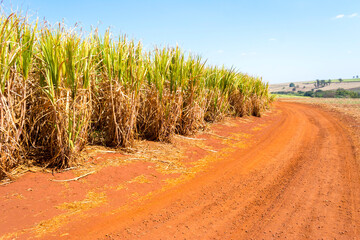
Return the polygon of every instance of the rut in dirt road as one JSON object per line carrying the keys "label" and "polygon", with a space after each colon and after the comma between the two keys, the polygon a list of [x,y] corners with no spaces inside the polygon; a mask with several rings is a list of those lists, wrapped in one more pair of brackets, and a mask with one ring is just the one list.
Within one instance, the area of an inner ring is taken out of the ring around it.
{"label": "rut in dirt road", "polygon": [[341,123],[330,114],[309,105],[290,103],[276,103],[275,107],[281,110],[281,115],[264,133],[255,146],[248,149],[237,149],[226,159],[220,160],[214,168],[189,182],[162,193],[140,206],[121,214],[92,220],[93,224],[78,227],[71,232],[71,236],[107,239],[275,239],[360,239],[360,181],[359,166],[356,160],[351,140]]}

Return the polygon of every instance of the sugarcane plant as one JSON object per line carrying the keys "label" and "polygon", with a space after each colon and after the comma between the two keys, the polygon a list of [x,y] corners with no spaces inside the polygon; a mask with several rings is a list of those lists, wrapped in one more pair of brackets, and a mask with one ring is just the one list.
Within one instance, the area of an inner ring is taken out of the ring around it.
{"label": "sugarcane plant", "polygon": [[70,165],[76,161],[77,155],[86,144],[91,113],[91,78],[93,69],[92,52],[88,41],[84,41],[74,33],[67,33],[61,25],[55,30],[44,28],[40,35],[38,54],[37,54],[39,79],[38,86],[40,90],[35,97],[39,100],[34,102],[31,138],[32,143],[38,151],[37,154],[44,157],[39,161],[45,161],[45,165],[62,168]]}
{"label": "sugarcane plant", "polygon": [[190,53],[186,54],[178,47],[160,47],[144,51],[140,42],[128,40],[126,36],[114,37],[108,29],[102,37],[96,30],[85,37],[78,28],[68,28],[62,23],[52,26],[47,23],[31,22],[19,13],[6,15],[3,11],[0,16],[0,178],[11,177],[11,169],[23,164],[37,164],[45,167],[64,168],[81,162],[80,154],[88,142],[114,147],[128,148],[132,147],[135,139],[143,139],[170,142],[174,134],[189,135],[206,126],[207,122],[219,121],[227,116],[244,116],[249,115],[260,116],[273,100],[268,91],[268,85],[260,78],[241,73],[235,69],[208,65],[201,57]]}
{"label": "sugarcane plant", "polygon": [[1,29],[0,38],[0,126],[0,175],[6,175],[11,178],[9,171],[13,166],[24,163],[27,152],[26,143],[27,141],[26,130],[25,130],[27,118],[26,114],[28,109],[27,99],[28,99],[30,86],[28,85],[30,70],[32,66],[33,54],[33,48],[35,40],[36,22],[33,27],[28,24],[27,19],[17,14],[13,13],[6,18],[3,16],[0,17],[0,25]]}
{"label": "sugarcane plant", "polygon": [[147,68],[142,51],[141,43],[136,44],[133,40],[128,41],[126,36],[120,37],[117,42],[111,38],[109,30],[107,31],[102,41],[98,40],[98,51],[101,57],[100,68],[101,79],[98,84],[100,87],[98,88],[101,107],[103,111],[96,114],[100,116],[101,127],[100,131],[105,132],[105,144],[109,146],[123,147],[127,147],[131,145],[134,139],[136,132],[136,119],[139,107],[140,93],[142,85],[147,73]]}
{"label": "sugarcane plant", "polygon": [[165,47],[161,49],[157,48],[152,52],[147,54],[147,66],[148,70],[146,76],[146,83],[143,90],[141,99],[140,108],[137,120],[138,132],[141,137],[151,140],[166,141],[170,141],[176,130],[176,126],[181,114],[181,110],[183,99],[181,92],[181,79],[184,69],[183,62],[184,60],[179,51],[173,48]]}

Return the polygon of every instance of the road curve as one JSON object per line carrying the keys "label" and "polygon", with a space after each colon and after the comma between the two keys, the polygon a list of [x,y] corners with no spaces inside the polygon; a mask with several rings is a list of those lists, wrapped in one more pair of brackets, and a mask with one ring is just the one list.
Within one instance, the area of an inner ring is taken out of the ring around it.
{"label": "road curve", "polygon": [[342,123],[331,114],[310,105],[280,102],[275,104],[275,108],[281,111],[280,117],[265,130],[257,144],[247,149],[238,149],[225,159],[218,161],[213,169],[184,184],[162,193],[134,208],[115,215],[92,219],[90,223],[74,227],[69,233],[79,239],[276,239],[360,239],[360,169],[354,153],[354,146]]}

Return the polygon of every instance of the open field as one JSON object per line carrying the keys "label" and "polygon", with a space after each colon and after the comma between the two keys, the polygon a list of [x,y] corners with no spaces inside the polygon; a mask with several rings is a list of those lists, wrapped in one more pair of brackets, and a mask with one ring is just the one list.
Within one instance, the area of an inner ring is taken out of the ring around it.
{"label": "open field", "polygon": [[[298,86],[295,91],[304,91],[302,92],[311,91],[313,88],[315,92],[315,90],[319,89],[324,91],[329,90],[335,90],[339,88],[342,88],[347,90],[358,89],[360,88],[360,80],[356,79],[348,79],[354,81],[345,81],[341,82],[341,83],[336,80],[332,81],[331,84],[324,87],[319,88],[315,88],[314,83],[315,82],[294,82],[295,86]],[[280,84],[270,84],[269,88],[271,93],[272,92],[279,92],[281,91],[292,92],[293,87],[289,87],[289,83],[282,83]]]}
{"label": "open field", "polygon": [[273,94],[277,99],[282,98],[309,98],[311,97],[303,96],[299,96],[287,94]]}
{"label": "open field", "polygon": [[[355,138],[359,137],[358,102],[325,103],[328,107],[289,101],[308,101],[308,99],[292,99],[274,103],[272,110],[259,119],[253,117],[230,119],[213,125],[205,132],[187,138],[175,136],[176,145],[143,141],[137,143],[139,151],[132,154],[117,153],[102,148],[88,149],[90,163],[88,167],[56,173],[26,173],[15,182],[0,187],[1,198],[0,233],[3,239],[26,239],[36,236],[42,239],[169,239],[177,238],[190,239],[356,239],[360,232],[360,172],[359,143]],[[345,108],[344,115],[336,110]],[[77,181],[58,181],[74,179],[80,177]]]}

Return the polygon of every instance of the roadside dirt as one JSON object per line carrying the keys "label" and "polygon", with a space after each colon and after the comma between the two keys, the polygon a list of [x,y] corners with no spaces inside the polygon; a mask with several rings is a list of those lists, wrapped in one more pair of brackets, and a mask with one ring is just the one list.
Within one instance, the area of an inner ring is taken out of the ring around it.
{"label": "roadside dirt", "polygon": [[[355,153],[358,147],[344,123],[332,114],[317,107],[298,103],[276,102],[273,111],[262,118],[235,119],[211,126],[211,132],[197,135],[194,139],[177,138],[174,145],[156,145],[134,157],[106,153],[93,168],[96,173],[75,181],[65,183],[48,181],[54,178],[51,174],[37,173],[28,173],[14,183],[0,187],[0,239],[27,239],[31,238],[56,239],[280,239],[360,239],[360,162]],[[67,179],[91,171],[87,169],[82,172],[67,172],[55,175],[56,179]],[[117,158],[116,164],[108,164]],[[148,157],[138,160],[143,154]]]}

